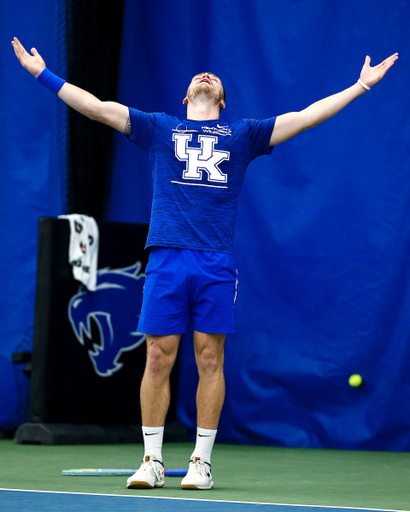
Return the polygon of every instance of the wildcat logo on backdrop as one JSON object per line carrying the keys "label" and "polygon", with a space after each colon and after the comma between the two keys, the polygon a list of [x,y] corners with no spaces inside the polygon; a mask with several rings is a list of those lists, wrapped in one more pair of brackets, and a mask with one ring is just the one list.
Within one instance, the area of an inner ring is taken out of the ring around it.
{"label": "wildcat logo on backdrop", "polygon": [[[68,315],[75,335],[80,343],[84,346],[90,346],[88,353],[97,374],[102,377],[108,377],[122,368],[123,363],[118,362],[123,351],[130,351],[136,348],[144,342],[146,338],[145,334],[136,331],[137,323],[142,305],[143,288],[145,281],[145,274],[139,273],[141,269],[141,262],[137,262],[133,266],[119,269],[102,269],[97,272],[97,286],[95,291],[91,292],[83,284],[79,288],[78,293],[71,298],[68,308]],[[92,339],[91,324],[91,318],[96,322],[99,332],[99,340]]]}

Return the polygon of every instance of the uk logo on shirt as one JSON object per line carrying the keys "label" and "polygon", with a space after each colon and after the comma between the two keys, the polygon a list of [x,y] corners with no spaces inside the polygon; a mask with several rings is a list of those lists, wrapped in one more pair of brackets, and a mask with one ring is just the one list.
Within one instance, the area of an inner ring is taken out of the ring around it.
{"label": "uk logo on shirt", "polygon": [[224,184],[228,183],[228,175],[222,172],[219,166],[224,161],[230,161],[230,151],[217,150],[218,140],[218,136],[212,135],[198,134],[197,139],[200,147],[195,147],[189,144],[193,138],[193,133],[188,133],[174,133],[172,139],[175,144],[175,155],[178,160],[186,162],[186,166],[182,174],[182,179],[194,182],[198,182],[203,180],[203,174],[205,171],[207,180],[211,184],[208,186],[218,186],[222,185],[223,188],[227,188]]}

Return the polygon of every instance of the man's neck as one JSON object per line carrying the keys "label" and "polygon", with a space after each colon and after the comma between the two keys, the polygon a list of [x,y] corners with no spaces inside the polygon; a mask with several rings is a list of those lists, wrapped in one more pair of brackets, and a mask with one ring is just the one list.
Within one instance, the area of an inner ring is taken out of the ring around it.
{"label": "man's neck", "polygon": [[194,120],[202,121],[207,120],[219,120],[220,110],[218,105],[210,105],[209,103],[199,102],[194,103],[188,103],[187,108],[187,119]]}

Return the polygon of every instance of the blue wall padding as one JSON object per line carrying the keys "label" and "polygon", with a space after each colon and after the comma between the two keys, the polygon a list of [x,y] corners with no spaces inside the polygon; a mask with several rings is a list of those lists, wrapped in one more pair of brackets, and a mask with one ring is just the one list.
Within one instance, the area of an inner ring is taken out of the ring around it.
{"label": "blue wall padding", "polygon": [[37,3],[26,3],[22,12],[22,5],[4,1],[0,18],[0,54],[1,70],[0,93],[0,171],[1,216],[0,229],[2,273],[0,291],[1,318],[0,329],[0,428],[11,430],[27,419],[28,409],[27,391],[29,382],[22,372],[24,364],[12,365],[12,352],[31,351],[34,313],[35,281],[37,252],[37,223],[40,216],[57,215],[63,212],[65,202],[64,181],[61,162],[59,154],[59,138],[64,127],[64,110],[58,107],[55,96],[38,84],[33,77],[22,68],[14,55],[11,41],[14,36],[18,37],[29,51],[34,45],[43,56],[48,66],[56,72],[62,69],[63,62],[56,63],[57,52],[61,49],[61,25],[57,22],[61,14],[60,1],[42,0],[41,5]]}
{"label": "blue wall padding", "polygon": [[[221,77],[227,91],[227,108],[220,119],[228,121],[243,117],[265,118],[301,108],[355,83],[367,53],[377,63],[397,50],[401,54],[398,62],[380,84],[333,119],[274,149],[272,156],[259,158],[248,168],[239,203],[234,251],[240,279],[236,309],[237,333],[226,340],[226,396],[217,441],[291,446],[397,450],[410,449],[410,379],[408,370],[410,331],[410,219],[409,96],[407,91],[410,80],[408,24],[410,9],[408,2],[330,2],[323,0],[258,0],[246,3],[235,0],[133,2],[126,2],[119,94],[119,102],[147,111],[162,111],[184,118],[183,98],[192,75],[208,69]],[[29,349],[33,321],[38,217],[65,213],[65,189],[60,131],[64,114],[56,99],[21,68],[11,50],[10,39],[16,34],[27,47],[36,46],[53,72],[61,70],[61,3],[42,0],[41,7],[26,5],[23,17],[19,5],[5,4],[0,19],[1,216],[0,231],[2,268],[0,342],[0,428],[13,428],[25,419],[27,384],[20,368],[12,368],[11,352]],[[152,195],[147,156],[119,133],[108,220],[148,222]],[[195,392],[197,378],[191,338],[186,336],[181,345],[178,415],[194,431],[196,419]],[[365,378],[362,388],[349,388],[348,376],[358,372]]]}
{"label": "blue wall padding", "polygon": [[[225,362],[227,394],[218,433],[219,442],[261,443],[291,446],[407,450],[410,446],[410,383],[408,370],[410,330],[410,288],[408,267],[410,262],[409,97],[407,93],[410,7],[406,2],[329,3],[323,0],[238,2],[231,0],[201,2],[156,0],[148,3],[127,2],[124,30],[119,102],[147,111],[162,111],[184,118],[183,98],[192,75],[208,69],[221,77],[227,91],[227,108],[222,115],[223,121],[247,117],[262,118],[302,109],[317,100],[352,85],[357,80],[367,53],[375,65],[397,50],[402,56],[382,83],[330,121],[274,149],[272,156],[257,159],[248,169],[239,204],[234,252],[240,277],[237,307],[237,335],[227,337]],[[148,221],[151,201],[151,181],[146,155],[119,136],[110,212],[112,220]],[[197,377],[190,336],[182,342],[178,405],[179,417],[194,430],[196,421],[195,392]],[[347,385],[351,373],[361,373],[365,384],[356,390]]]}

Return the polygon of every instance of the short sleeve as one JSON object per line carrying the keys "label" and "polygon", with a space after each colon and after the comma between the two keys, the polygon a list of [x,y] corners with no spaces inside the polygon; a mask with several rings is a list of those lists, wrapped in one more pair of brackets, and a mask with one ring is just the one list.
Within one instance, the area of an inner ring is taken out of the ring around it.
{"label": "short sleeve", "polygon": [[149,149],[156,124],[156,114],[146,113],[129,107],[129,112],[131,124],[131,133],[126,136],[127,140],[139,146],[146,151]]}
{"label": "short sleeve", "polygon": [[251,143],[252,153],[251,155],[252,159],[258,156],[271,154],[273,147],[269,147],[270,140],[275,123],[276,117],[261,120],[251,119],[247,119],[249,130],[250,139]]}

